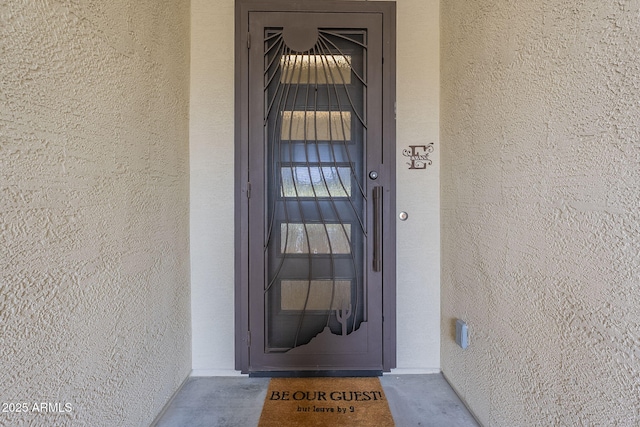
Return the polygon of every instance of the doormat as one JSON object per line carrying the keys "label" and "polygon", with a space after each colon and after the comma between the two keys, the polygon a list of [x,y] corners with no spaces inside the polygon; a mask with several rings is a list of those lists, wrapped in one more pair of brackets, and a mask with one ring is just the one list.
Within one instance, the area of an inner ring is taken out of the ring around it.
{"label": "doormat", "polygon": [[271,378],[258,427],[293,427],[324,426],[391,427],[395,426],[387,401],[378,378],[328,378]]}

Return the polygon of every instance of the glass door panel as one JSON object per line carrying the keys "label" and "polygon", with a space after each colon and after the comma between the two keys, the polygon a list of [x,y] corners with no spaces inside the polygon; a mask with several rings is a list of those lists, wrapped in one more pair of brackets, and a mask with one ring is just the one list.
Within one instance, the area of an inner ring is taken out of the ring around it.
{"label": "glass door panel", "polygon": [[310,343],[321,334],[346,337],[358,330],[367,319],[365,276],[364,265],[366,236],[365,163],[366,156],[367,34],[365,30],[318,30],[316,44],[305,51],[293,51],[284,41],[283,28],[265,28],[264,96],[266,154],[265,158],[267,228],[266,238],[265,325],[265,353],[285,353]]}

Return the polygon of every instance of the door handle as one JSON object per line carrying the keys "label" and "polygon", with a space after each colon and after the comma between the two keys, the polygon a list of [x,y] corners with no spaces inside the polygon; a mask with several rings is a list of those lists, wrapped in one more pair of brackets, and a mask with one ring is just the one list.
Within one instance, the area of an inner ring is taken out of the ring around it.
{"label": "door handle", "polygon": [[378,272],[382,271],[382,227],[383,191],[383,186],[375,186],[373,189],[373,240],[374,238],[373,247],[373,271]]}

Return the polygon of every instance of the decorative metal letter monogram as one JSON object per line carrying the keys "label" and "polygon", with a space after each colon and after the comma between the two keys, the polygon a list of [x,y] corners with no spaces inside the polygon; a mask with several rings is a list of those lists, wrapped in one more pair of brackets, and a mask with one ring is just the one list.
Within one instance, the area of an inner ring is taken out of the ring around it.
{"label": "decorative metal letter monogram", "polygon": [[429,158],[429,154],[434,151],[434,143],[430,143],[427,145],[410,145],[408,149],[404,149],[402,153],[405,157],[408,157],[410,161],[406,163],[409,165],[409,169],[426,169],[427,166],[432,164],[432,160]]}

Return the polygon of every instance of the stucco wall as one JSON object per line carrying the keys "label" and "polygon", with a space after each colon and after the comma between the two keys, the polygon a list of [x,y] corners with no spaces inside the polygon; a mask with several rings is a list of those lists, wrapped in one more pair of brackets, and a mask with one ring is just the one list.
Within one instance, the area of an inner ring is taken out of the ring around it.
{"label": "stucco wall", "polygon": [[[565,425],[632,426],[640,425],[640,361],[640,255],[640,102],[640,1],[605,2],[597,0],[474,1],[442,1],[441,21],[442,53],[442,359],[443,371],[485,426]],[[465,352],[454,344],[454,318],[466,319],[470,328],[470,346]]]}
{"label": "stucco wall", "polygon": [[[126,0],[88,1],[0,1],[0,403],[27,403],[27,413],[0,413],[0,425],[148,426],[190,371],[190,344],[188,198],[189,1],[130,1]],[[43,414],[33,410],[33,403],[52,403]]]}
{"label": "stucco wall", "polygon": [[[193,370],[198,375],[234,373],[234,325],[233,226],[234,216],[233,193],[234,149],[233,129],[234,41],[234,0],[192,0],[191,120],[191,227],[193,338]],[[440,269],[439,250],[439,68],[439,0],[399,0],[397,4],[397,183],[397,209],[409,212],[409,221],[398,223],[397,265],[398,269],[398,367],[407,372],[414,369],[420,372],[439,370]],[[411,145],[426,145],[434,142],[433,164],[424,170],[409,170],[401,151]]]}

